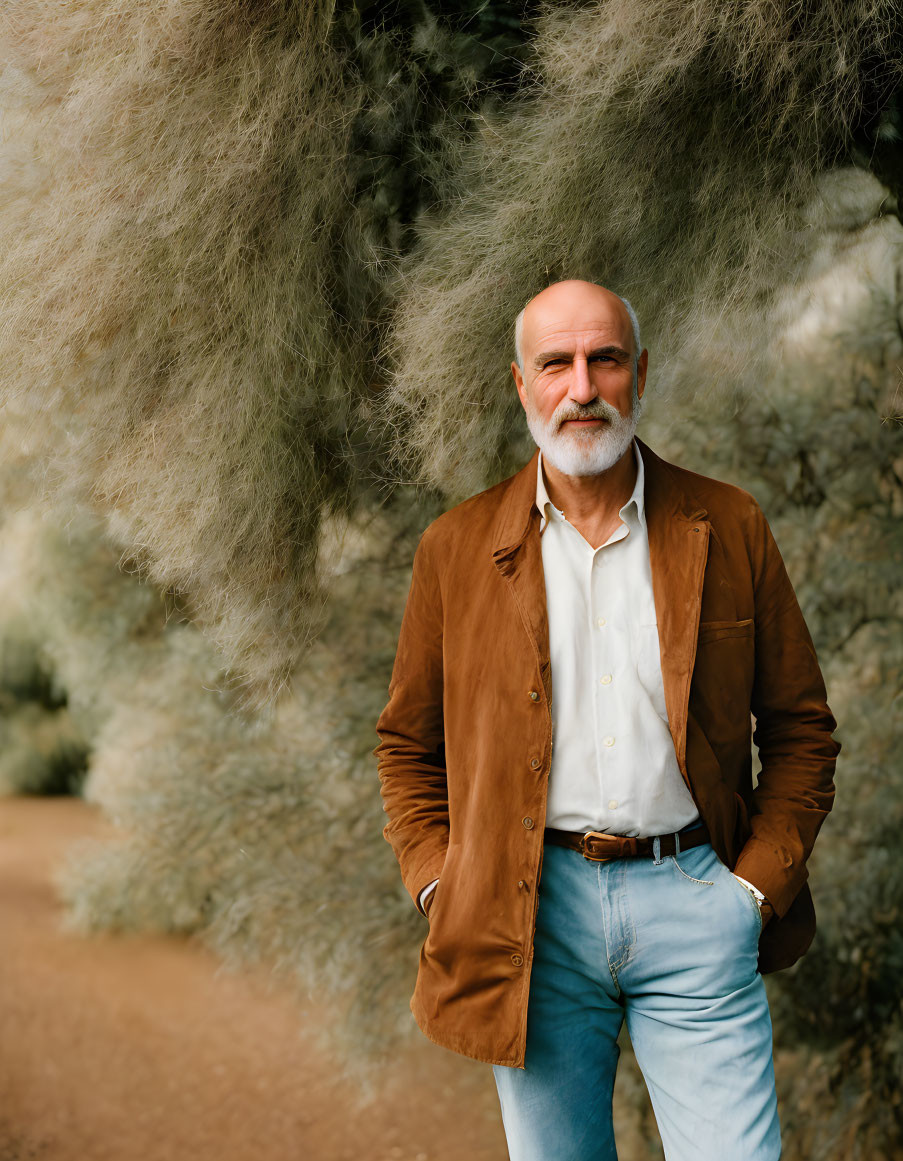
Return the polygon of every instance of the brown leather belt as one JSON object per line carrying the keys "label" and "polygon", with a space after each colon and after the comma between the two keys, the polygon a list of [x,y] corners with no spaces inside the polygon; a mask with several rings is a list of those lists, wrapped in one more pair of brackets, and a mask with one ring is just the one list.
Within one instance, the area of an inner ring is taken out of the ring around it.
{"label": "brown leather belt", "polygon": [[[544,837],[546,842],[576,850],[591,861],[605,862],[620,858],[654,855],[654,837],[633,837],[614,835],[597,832],[572,832],[547,827],[544,831]],[[659,856],[672,855],[710,841],[707,828],[703,822],[689,830],[657,836],[660,844]]]}

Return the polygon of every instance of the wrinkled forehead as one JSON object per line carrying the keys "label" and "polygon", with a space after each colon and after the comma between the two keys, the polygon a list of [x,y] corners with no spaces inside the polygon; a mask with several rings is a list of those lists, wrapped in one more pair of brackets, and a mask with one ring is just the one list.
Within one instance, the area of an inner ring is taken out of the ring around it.
{"label": "wrinkled forehead", "polygon": [[615,344],[630,352],[633,346],[632,325],[623,304],[615,299],[613,303],[598,301],[580,306],[538,303],[531,303],[525,311],[523,323],[523,346],[526,354],[552,346],[557,349],[574,351],[601,344]]}

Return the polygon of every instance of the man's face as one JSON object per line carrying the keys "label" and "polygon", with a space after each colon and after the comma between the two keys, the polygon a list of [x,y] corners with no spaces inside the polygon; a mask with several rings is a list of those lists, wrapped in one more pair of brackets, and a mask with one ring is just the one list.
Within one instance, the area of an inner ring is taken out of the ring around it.
{"label": "man's face", "polygon": [[648,355],[645,350],[635,359],[632,328],[624,304],[606,289],[583,282],[565,282],[549,287],[529,303],[523,319],[522,347],[523,371],[512,363],[512,370],[531,434],[545,458],[564,474],[576,476],[597,474],[612,467],[630,446],[639,416],[640,398],[644,389]]}

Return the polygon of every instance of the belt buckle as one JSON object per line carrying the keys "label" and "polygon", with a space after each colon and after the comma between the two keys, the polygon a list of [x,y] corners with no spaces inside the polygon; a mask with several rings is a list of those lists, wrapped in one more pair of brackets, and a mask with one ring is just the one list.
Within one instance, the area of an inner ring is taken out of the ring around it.
{"label": "belt buckle", "polygon": [[588,832],[583,836],[582,851],[583,857],[593,862],[604,863],[613,860],[619,856],[614,854],[605,855],[589,853],[592,848],[590,841],[591,839],[595,845],[596,840],[602,843],[613,843],[620,844],[620,836],[611,835],[600,832]]}

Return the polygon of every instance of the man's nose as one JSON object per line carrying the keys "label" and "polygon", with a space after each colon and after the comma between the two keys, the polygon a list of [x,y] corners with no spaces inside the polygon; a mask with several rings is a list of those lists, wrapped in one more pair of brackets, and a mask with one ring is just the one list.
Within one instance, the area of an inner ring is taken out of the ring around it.
{"label": "man's nose", "polygon": [[570,394],[574,401],[585,404],[590,402],[596,397],[597,392],[590,379],[588,363],[585,357],[577,355],[572,362],[572,380]]}

